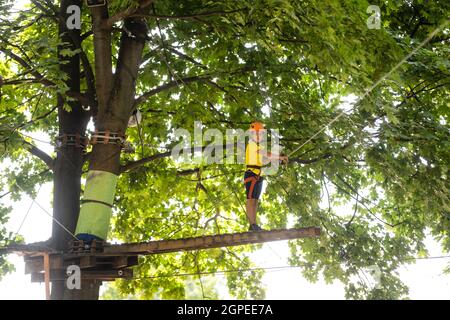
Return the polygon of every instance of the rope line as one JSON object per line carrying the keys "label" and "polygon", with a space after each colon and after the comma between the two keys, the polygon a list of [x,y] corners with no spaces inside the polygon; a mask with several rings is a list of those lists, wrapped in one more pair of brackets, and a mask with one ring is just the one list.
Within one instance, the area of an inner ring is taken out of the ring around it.
{"label": "rope line", "polygon": [[[69,230],[50,213],[34,199],[31,197],[30,197],[33,203],[35,204],[43,211],[54,221],[64,230],[71,235],[74,239],[79,241],[79,239]],[[28,195],[26,192],[16,181],[15,183],[18,187],[20,189],[26,194]]]}
{"label": "rope line", "polygon": [[[446,20],[445,22],[441,24],[441,25],[428,35],[426,39],[421,42],[416,48],[407,55],[399,62],[387,73],[366,90],[364,94],[355,102],[350,111],[352,111],[358,103],[370,93],[376,87],[383,81],[387,78],[396,70],[407,60],[426,44],[439,32],[448,24],[450,20]],[[346,111],[343,111],[340,113],[327,124],[324,126],[308,139],[288,155],[288,157],[295,153],[326,129],[344,115]]]}
{"label": "rope line", "polygon": [[[18,228],[16,232],[13,237],[14,240],[19,233],[26,220],[27,219],[32,207],[33,207],[34,201],[31,201],[30,205],[27,211]],[[42,184],[41,184],[36,195],[36,197],[38,196],[40,191],[42,187]]]}

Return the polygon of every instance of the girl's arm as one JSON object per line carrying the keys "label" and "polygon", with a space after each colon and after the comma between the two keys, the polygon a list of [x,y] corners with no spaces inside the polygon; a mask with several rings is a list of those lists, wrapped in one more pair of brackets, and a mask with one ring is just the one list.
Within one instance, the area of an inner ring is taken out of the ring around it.
{"label": "girl's arm", "polygon": [[259,150],[258,153],[259,153],[263,156],[263,160],[269,161],[278,160],[282,162],[287,163],[288,161],[288,156],[278,155],[280,154],[274,154],[270,152],[263,152],[263,150]]}

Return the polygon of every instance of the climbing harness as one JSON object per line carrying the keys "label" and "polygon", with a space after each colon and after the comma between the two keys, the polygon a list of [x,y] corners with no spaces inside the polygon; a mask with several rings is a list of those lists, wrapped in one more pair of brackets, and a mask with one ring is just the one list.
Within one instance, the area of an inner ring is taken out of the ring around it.
{"label": "climbing harness", "polygon": [[251,168],[252,169],[256,169],[261,171],[262,167],[263,166],[251,165],[246,165],[247,169]]}
{"label": "climbing harness", "polygon": [[259,166],[254,166],[248,165],[247,168],[251,168],[258,169],[260,170],[260,173],[246,178],[245,180],[244,178],[244,184],[246,184],[250,182],[250,186],[249,191],[248,193],[250,198],[253,196],[253,192],[257,182],[262,179],[261,175],[260,174],[261,172],[261,167]]}

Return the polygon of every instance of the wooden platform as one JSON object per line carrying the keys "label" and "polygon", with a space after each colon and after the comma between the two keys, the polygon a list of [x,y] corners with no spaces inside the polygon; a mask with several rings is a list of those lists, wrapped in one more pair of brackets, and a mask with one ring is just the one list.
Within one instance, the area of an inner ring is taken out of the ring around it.
{"label": "wooden platform", "polygon": [[228,246],[234,246],[261,243],[282,240],[286,240],[310,237],[316,237],[320,235],[320,228],[313,227],[308,228],[290,229],[285,229],[265,231],[249,232],[231,234],[215,235],[182,239],[154,241],[141,243],[133,243],[108,246],[104,248],[104,254],[128,254],[132,253],[137,254],[157,254],[181,251],[216,248]]}
{"label": "wooden platform", "polygon": [[[9,252],[19,252],[24,255],[25,265],[25,274],[31,274],[31,282],[43,282],[45,278],[45,270],[49,270],[49,281],[64,281],[67,277],[65,271],[69,265],[78,265],[81,270],[81,279],[96,279],[102,281],[111,281],[118,278],[129,279],[133,277],[132,267],[138,264],[138,257],[142,255],[161,254],[173,252],[206,249],[262,243],[274,241],[316,237],[320,236],[320,228],[314,227],[307,228],[288,229],[216,235],[170,240],[163,240],[137,243],[115,244],[96,242],[91,246],[85,246],[83,242],[74,242],[68,252],[56,252],[24,245],[11,246]],[[48,266],[44,265],[45,255],[48,255]]]}
{"label": "wooden platform", "polygon": [[[119,255],[102,255],[103,248],[99,246],[92,247],[87,250],[83,247],[77,249],[78,241],[74,245],[77,250],[66,253],[51,252],[41,253],[37,252],[24,254],[25,266],[25,274],[31,274],[31,282],[45,282],[45,270],[49,270],[49,281],[65,281],[68,276],[66,273],[68,266],[73,265],[80,267],[82,280],[93,279],[101,281],[112,281],[118,278],[129,279],[133,277],[133,270],[130,268],[138,264],[138,255],[129,255],[125,254]],[[45,255],[48,255],[48,266],[45,265]]]}

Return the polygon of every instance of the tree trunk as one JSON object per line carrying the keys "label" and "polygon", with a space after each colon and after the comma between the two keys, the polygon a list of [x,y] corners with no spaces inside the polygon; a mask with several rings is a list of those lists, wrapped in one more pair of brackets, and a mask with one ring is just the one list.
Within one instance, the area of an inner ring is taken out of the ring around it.
{"label": "tree trunk", "polygon": [[[147,36],[147,24],[140,18],[125,18],[124,23],[124,31],[121,36],[119,52],[114,74],[112,74],[111,47],[111,34],[112,30],[105,27],[108,16],[107,6],[92,9],[95,60],[96,84],[96,92],[98,99],[98,111],[94,119],[96,131],[105,135],[109,133],[119,136],[124,136],[130,116],[134,107],[136,80],[141,62],[143,50]],[[89,171],[87,175],[85,191],[87,197],[82,205],[76,230],[78,236],[88,241],[94,237],[106,240],[112,211],[111,207],[114,199],[115,188],[120,171],[120,160],[121,146],[104,140],[100,143],[94,144],[90,160]],[[147,12],[143,8],[141,13]]]}
{"label": "tree trunk", "polygon": [[[123,27],[128,31],[122,33],[118,60],[115,74],[112,73],[111,29],[104,29],[104,23],[108,17],[107,6],[91,8],[94,39],[96,90],[97,102],[95,112],[95,128],[99,131],[107,131],[124,135],[127,128],[128,118],[133,110],[136,81],[147,34],[147,24],[140,18],[126,18]],[[101,238],[106,239],[106,234],[109,227],[109,219],[112,209],[101,208],[101,215],[97,207],[84,203],[80,215],[80,183],[83,160],[82,149],[67,146],[58,150],[55,167],[54,188],[54,217],[73,233],[78,229],[88,231],[92,225],[90,219],[102,216],[104,224],[101,229]],[[90,185],[94,199],[86,199],[98,204],[95,197],[107,197],[112,202],[115,192],[96,190],[93,181],[107,177],[116,182],[120,171],[120,161],[121,146],[113,144],[95,144],[91,153],[89,168],[91,175],[87,174],[86,193]],[[84,135],[89,117],[79,102],[70,102],[71,112],[64,111],[62,99],[59,104],[59,115],[60,133]],[[102,281],[82,281],[80,290],[67,290],[64,282],[52,283],[52,299],[98,299],[99,289]],[[60,10],[62,19],[59,25],[59,33],[62,41],[68,43],[80,43],[80,30],[67,30],[65,22],[67,17],[66,8],[71,5],[77,5],[81,8],[81,0],[62,0]],[[72,56],[69,63],[61,65],[61,70],[68,75],[67,85],[71,91],[80,92],[80,56]],[[53,239],[56,249],[66,251],[72,235],[55,223],[53,227]],[[148,12],[148,8],[140,8],[139,13]]]}
{"label": "tree trunk", "polygon": [[[55,160],[54,171],[53,214],[54,219],[52,231],[52,246],[58,250],[67,251],[69,247],[69,241],[74,239],[70,233],[74,234],[79,214],[81,183],[81,177],[83,162],[83,149],[75,146],[62,146],[57,149],[57,155]],[[72,110],[68,111],[63,108],[64,102],[59,96],[58,106],[59,134],[76,134],[85,135],[87,123],[89,119],[89,113],[84,111],[80,103],[76,101],[67,103]],[[68,299],[98,299],[99,287],[101,283],[93,281],[82,281],[81,290],[67,290],[64,280],[52,283],[51,299],[55,300]],[[68,77],[66,83],[70,91],[79,92],[80,88],[80,58],[78,54],[70,58],[60,56],[59,60],[70,60],[65,64],[61,64],[60,68]],[[72,43],[74,37],[80,37],[80,30],[67,30],[65,22],[60,20],[59,29],[59,34],[63,42]],[[60,10],[62,16],[67,17],[66,8],[71,5],[77,5],[81,8],[82,0],[62,0]],[[74,45],[69,45],[70,49],[75,49]],[[67,232],[61,225],[68,229]]]}

